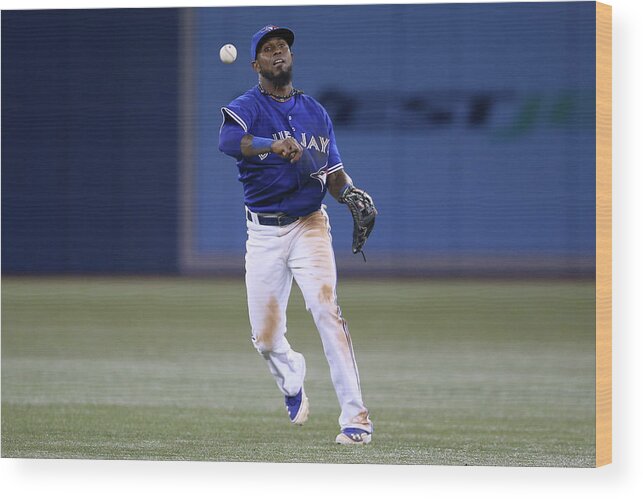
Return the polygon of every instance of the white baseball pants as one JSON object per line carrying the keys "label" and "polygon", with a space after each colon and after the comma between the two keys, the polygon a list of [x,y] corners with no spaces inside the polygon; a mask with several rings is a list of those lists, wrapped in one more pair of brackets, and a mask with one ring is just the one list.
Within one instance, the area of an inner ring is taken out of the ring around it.
{"label": "white baseball pants", "polygon": [[304,356],[292,349],[286,338],[286,310],[291,290],[293,277],[302,291],[307,308],[311,313],[321,338],[325,355],[329,364],[331,377],[341,409],[339,423],[341,428],[352,427],[373,431],[367,409],[362,400],[358,371],[348,330],[337,303],[336,288],[336,269],[328,216],[323,208],[285,227],[259,225],[247,220],[248,236],[246,247],[246,281],[249,315],[254,346],[267,362],[279,388],[284,395],[295,396],[303,385],[306,370]]}

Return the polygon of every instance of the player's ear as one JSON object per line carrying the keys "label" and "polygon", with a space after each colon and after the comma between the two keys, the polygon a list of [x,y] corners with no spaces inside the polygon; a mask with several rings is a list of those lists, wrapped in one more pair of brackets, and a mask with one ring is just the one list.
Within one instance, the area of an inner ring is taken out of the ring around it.
{"label": "player's ear", "polygon": [[258,64],[256,60],[254,61],[252,61],[251,64],[252,67],[255,72],[258,73],[260,72],[260,69]]}

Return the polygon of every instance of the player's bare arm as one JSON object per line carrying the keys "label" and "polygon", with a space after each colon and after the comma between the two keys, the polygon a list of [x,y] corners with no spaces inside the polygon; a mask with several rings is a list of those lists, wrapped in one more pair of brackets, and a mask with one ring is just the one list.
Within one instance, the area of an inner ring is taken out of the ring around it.
{"label": "player's bare arm", "polygon": [[343,188],[347,185],[352,185],[352,180],[350,176],[342,169],[328,175],[327,179],[327,183],[328,191],[338,202]]}
{"label": "player's bare arm", "polygon": [[241,140],[241,151],[244,157],[252,157],[260,154],[264,154],[270,152],[277,154],[285,159],[289,159],[292,164],[300,160],[303,153],[303,148],[296,140],[291,137],[281,140],[275,140],[269,143],[264,140],[257,141],[252,135],[246,133]]}

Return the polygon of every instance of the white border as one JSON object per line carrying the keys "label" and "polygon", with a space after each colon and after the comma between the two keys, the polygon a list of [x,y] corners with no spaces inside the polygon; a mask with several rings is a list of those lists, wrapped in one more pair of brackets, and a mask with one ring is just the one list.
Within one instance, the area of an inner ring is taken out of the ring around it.
{"label": "white border", "polygon": [[[36,460],[1,459],[0,464],[0,489],[5,497],[69,498],[188,497],[243,497],[247,494],[258,499],[291,495],[310,497],[427,497],[441,498],[464,497],[475,499],[494,498],[578,498],[633,497],[643,490],[643,419],[641,396],[643,337],[641,320],[642,246],[640,229],[643,211],[640,138],[642,109],[641,98],[643,83],[640,60],[643,38],[640,23],[643,11],[638,0],[611,0],[613,7],[614,93],[613,174],[614,394],[614,464],[600,469],[481,468],[407,466],[356,466],[167,462]],[[97,2],[11,0],[1,2],[1,9],[200,6],[229,5],[233,2],[112,0]],[[282,1],[278,4],[319,4],[302,0],[296,2]],[[390,2],[352,0],[353,4]],[[260,1],[242,2],[235,5],[259,5]],[[409,1],[405,3],[439,3]]]}

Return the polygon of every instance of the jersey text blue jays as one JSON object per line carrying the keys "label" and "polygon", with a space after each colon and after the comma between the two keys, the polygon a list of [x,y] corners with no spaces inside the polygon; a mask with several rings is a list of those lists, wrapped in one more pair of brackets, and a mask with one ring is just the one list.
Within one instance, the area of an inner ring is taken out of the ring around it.
{"label": "jersey text blue jays", "polygon": [[[239,172],[238,179],[243,183],[245,204],[251,211],[259,213],[283,213],[293,216],[305,216],[319,209],[327,190],[326,185],[326,176],[344,168],[336,143],[332,123],[325,109],[313,98],[301,93],[295,95],[286,102],[279,102],[260,92],[256,86],[222,108],[223,122],[220,132],[220,150],[236,159]],[[277,140],[293,137],[304,149],[301,159],[293,164],[273,152],[245,158],[240,152],[239,137],[245,134]],[[229,138],[234,136],[234,146],[230,146]]]}

